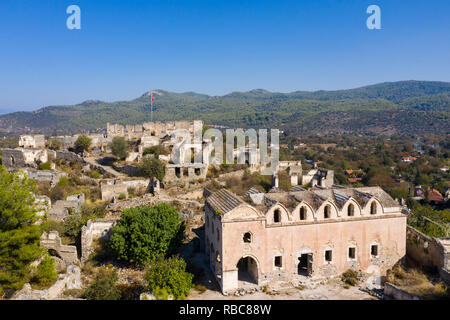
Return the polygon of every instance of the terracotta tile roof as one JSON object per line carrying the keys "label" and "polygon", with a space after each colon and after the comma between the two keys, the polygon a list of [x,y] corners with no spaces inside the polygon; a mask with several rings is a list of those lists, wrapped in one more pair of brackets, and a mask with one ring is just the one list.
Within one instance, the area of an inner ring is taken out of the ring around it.
{"label": "terracotta tile roof", "polygon": [[443,202],[443,197],[441,193],[437,190],[436,189],[432,189],[429,193],[428,198],[429,201],[439,202]]}

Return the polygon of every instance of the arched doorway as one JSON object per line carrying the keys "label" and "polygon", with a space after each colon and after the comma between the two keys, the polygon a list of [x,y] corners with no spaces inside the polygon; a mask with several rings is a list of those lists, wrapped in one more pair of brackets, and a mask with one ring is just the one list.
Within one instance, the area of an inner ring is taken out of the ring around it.
{"label": "arched doorway", "polygon": [[238,281],[241,282],[246,282],[256,284],[258,284],[258,267],[257,263],[255,259],[249,256],[240,259],[237,265],[238,273]]}

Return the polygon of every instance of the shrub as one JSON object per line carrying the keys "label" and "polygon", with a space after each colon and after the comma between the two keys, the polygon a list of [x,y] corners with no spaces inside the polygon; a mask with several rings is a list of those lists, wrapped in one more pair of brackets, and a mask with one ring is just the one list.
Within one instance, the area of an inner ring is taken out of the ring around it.
{"label": "shrub", "polygon": [[92,142],[91,138],[85,135],[79,135],[75,143],[75,150],[77,153],[81,153],[88,150]]}
{"label": "shrub", "polygon": [[341,280],[348,285],[354,286],[358,284],[359,283],[358,278],[358,274],[355,270],[349,269],[343,273],[341,277]]}
{"label": "shrub", "polygon": [[153,291],[153,294],[156,300],[169,300],[170,296],[171,296],[167,290],[168,289],[156,287]]}
{"label": "shrub", "polygon": [[138,167],[138,171],[141,176],[152,179],[156,177],[159,181],[163,181],[165,174],[166,167],[164,163],[161,161],[157,159],[153,158],[143,158],[141,162]]}
{"label": "shrub", "polygon": [[109,242],[109,246],[116,255],[119,260],[123,260],[134,263],[143,264],[161,255],[167,255],[175,252],[182,240],[184,229],[184,225],[181,221],[177,211],[167,203],[162,203],[154,206],[147,206],[136,208],[131,208],[124,210],[118,223],[113,229]]}
{"label": "shrub", "polygon": [[90,285],[85,289],[84,294],[85,298],[89,300],[119,300],[121,297],[121,290],[117,284],[118,275],[116,271],[107,271],[101,275]]}
{"label": "shrub", "polygon": [[51,168],[51,164],[50,162],[46,162],[44,163],[40,163],[38,167],[39,170],[50,170]]}
{"label": "shrub", "polygon": [[101,175],[100,173],[94,170],[90,170],[86,173],[88,177],[95,179],[99,179]]}
{"label": "shrub", "polygon": [[126,195],[124,193],[120,193],[118,197],[119,200],[122,200],[126,199]]}
{"label": "shrub", "polygon": [[104,204],[100,206],[93,206],[95,207],[84,206],[80,212],[71,212],[64,220],[64,235],[69,237],[76,241],[79,237],[82,228],[90,219],[103,218],[105,214],[105,209]]}
{"label": "shrub", "polygon": [[62,141],[58,139],[51,139],[48,144],[49,149],[56,151],[61,149],[62,145]]}
{"label": "shrub", "polygon": [[167,293],[172,295],[177,299],[183,299],[188,295],[190,290],[192,287],[192,283],[193,275],[186,271],[186,264],[183,259],[176,257],[171,257],[167,259],[159,258],[153,261],[149,266],[149,268],[144,278],[147,284],[147,289],[155,293],[162,289],[166,289]]}
{"label": "shrub", "polygon": [[195,288],[200,294],[204,293],[207,289],[204,285],[198,284],[195,287]]}
{"label": "shrub", "polygon": [[145,149],[144,149],[143,153],[144,157],[146,155],[154,155],[155,158],[158,158],[160,154],[161,155],[166,155],[170,154],[170,151],[168,149],[161,145],[157,145],[159,146],[152,146]]}
{"label": "shrub", "polygon": [[124,160],[128,155],[128,150],[127,152],[128,146],[128,142],[126,141],[124,137],[117,136],[115,137],[114,137],[110,145],[111,150],[113,155],[117,157],[120,160]]}
{"label": "shrub", "polygon": [[36,271],[35,280],[39,285],[42,288],[47,288],[51,286],[57,279],[57,272],[55,266],[55,262],[51,257],[47,256],[41,261],[41,262],[38,266]]}

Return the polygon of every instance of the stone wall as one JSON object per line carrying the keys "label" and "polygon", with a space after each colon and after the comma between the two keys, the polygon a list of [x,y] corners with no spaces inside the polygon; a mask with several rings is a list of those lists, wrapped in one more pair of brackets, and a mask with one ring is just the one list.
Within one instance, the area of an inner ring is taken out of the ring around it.
{"label": "stone wall", "polygon": [[2,149],[2,164],[8,169],[28,167],[36,167],[37,164],[47,162],[48,160],[48,154],[46,150],[40,149],[29,149],[17,148],[15,149]]}
{"label": "stone wall", "polygon": [[175,130],[180,129],[184,129],[188,130],[192,134],[196,131],[201,133],[203,126],[203,121],[199,120],[195,120],[191,121],[180,121],[158,122],[147,122],[142,124],[134,125],[128,125],[124,126],[119,124],[111,124],[107,123],[107,133],[108,137],[120,136],[124,136],[128,140],[136,139],[140,139],[144,136],[153,136],[159,138],[161,138],[167,135],[171,135]]}
{"label": "stone wall", "polygon": [[407,230],[406,253],[409,260],[415,265],[419,267],[434,268],[440,269],[440,268],[444,267],[445,257],[444,249],[439,239],[429,237],[417,230],[410,226],[407,226]]}
{"label": "stone wall", "polygon": [[66,274],[60,276],[60,278],[49,288],[45,290],[33,290],[29,283],[25,284],[23,288],[12,296],[11,300],[53,300],[58,298],[67,289],[81,289],[81,271],[79,267],[74,265],[68,266]]}
{"label": "stone wall", "polygon": [[207,169],[209,168],[205,165],[200,163],[194,163],[192,164],[178,164],[180,165],[172,164],[168,164],[166,167],[166,173],[164,181],[189,181],[201,179],[206,179]]}
{"label": "stone wall", "polygon": [[59,159],[69,161],[74,160],[80,163],[85,164],[85,162],[82,157],[81,157],[77,154],[73,152],[67,151],[57,151],[56,154],[56,158]]}
{"label": "stone wall", "polygon": [[422,300],[422,298],[416,295],[412,294],[409,293],[390,283],[386,282],[385,285],[384,289],[384,293],[385,295],[393,298],[396,300]]}
{"label": "stone wall", "polygon": [[63,259],[66,264],[75,264],[78,260],[77,251],[76,246],[64,245],[62,243],[58,231],[50,231],[49,233],[45,232],[41,235],[40,241],[40,245],[48,250],[50,249],[55,250],[58,255]]}
{"label": "stone wall", "polygon": [[39,182],[49,182],[51,186],[52,187],[53,187],[60,181],[61,177],[66,176],[67,178],[68,174],[64,172],[56,170],[43,170],[23,169],[24,173],[26,173],[28,177],[33,179]]}
{"label": "stone wall", "polygon": [[69,196],[64,200],[60,200],[56,201],[52,207],[48,212],[49,217],[56,220],[62,220],[68,215],[70,211],[75,213],[81,212],[83,206],[85,202],[85,198],[84,194],[78,194]]}
{"label": "stone wall", "polygon": [[109,219],[97,219],[95,220],[89,220],[86,226],[83,226],[81,233],[81,260],[83,263],[87,260],[89,256],[93,251],[92,244],[94,239],[102,239],[107,240],[113,227],[116,223],[118,219],[107,220]]}
{"label": "stone wall", "polygon": [[36,214],[39,216],[44,216],[51,208],[51,199],[48,197],[44,195],[40,196],[35,196],[35,198]]}
{"label": "stone wall", "polygon": [[139,176],[139,174],[137,166],[129,165],[123,165],[119,166],[113,163],[112,168],[117,171],[125,174],[131,177],[135,177]]}
{"label": "stone wall", "polygon": [[44,148],[45,146],[45,136],[43,135],[21,135],[19,138],[19,147],[28,148]]}
{"label": "stone wall", "polygon": [[122,182],[114,180],[111,180],[101,184],[101,189],[102,201],[107,201],[107,202],[111,201],[115,198],[118,198],[121,194],[125,195],[126,198],[128,198],[128,186]]}

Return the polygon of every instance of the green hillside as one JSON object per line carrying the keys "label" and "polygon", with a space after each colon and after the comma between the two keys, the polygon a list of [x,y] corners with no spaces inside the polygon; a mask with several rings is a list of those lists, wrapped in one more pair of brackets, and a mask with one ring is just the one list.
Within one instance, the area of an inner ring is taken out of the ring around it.
{"label": "green hillside", "polygon": [[[246,92],[235,92],[222,96],[209,96],[192,92],[184,93],[174,93],[156,89],[153,118],[160,121],[196,119],[202,119],[208,124],[235,127],[280,128],[290,133],[299,134],[339,134],[345,132],[367,134],[450,134],[449,116],[450,106],[450,83],[444,82],[412,81],[384,83],[348,90],[307,92],[277,93],[259,89]],[[41,132],[49,134],[75,133],[88,130],[92,131],[104,129],[107,123],[136,124],[150,120],[150,98],[147,93],[137,99],[110,103],[92,100],[73,106],[49,106],[33,112],[18,112],[0,116],[0,131],[17,133],[26,131]]]}

